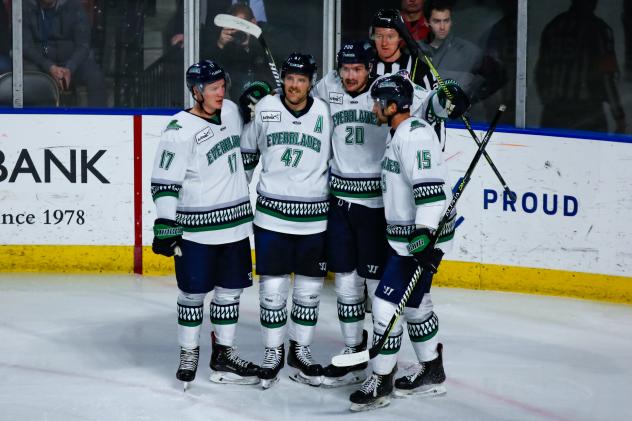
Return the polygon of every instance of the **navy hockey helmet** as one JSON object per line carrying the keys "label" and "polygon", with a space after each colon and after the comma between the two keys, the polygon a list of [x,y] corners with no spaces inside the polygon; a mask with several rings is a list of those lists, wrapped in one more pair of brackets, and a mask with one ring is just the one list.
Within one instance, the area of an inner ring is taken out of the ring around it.
{"label": "navy hockey helmet", "polygon": [[282,80],[288,74],[292,73],[297,74],[301,74],[307,76],[313,85],[316,77],[317,67],[316,62],[312,55],[292,52],[282,65],[281,74]]}
{"label": "navy hockey helmet", "polygon": [[369,70],[375,60],[376,54],[372,45],[367,41],[351,41],[349,42],[344,42],[337,54],[337,68],[340,69],[343,64],[364,64]]}
{"label": "navy hockey helmet", "polygon": [[195,85],[202,91],[205,85],[224,79],[228,84],[228,77],[224,69],[212,60],[203,60],[190,66],[186,72],[186,82],[188,89],[192,92]]}
{"label": "navy hockey helmet", "polygon": [[375,100],[379,102],[381,107],[384,108],[393,102],[397,105],[397,112],[404,112],[409,111],[413,101],[414,89],[411,81],[401,74],[397,73],[378,79],[373,85],[371,89],[371,97]]}
{"label": "navy hockey helmet", "polygon": [[397,30],[398,34],[402,23],[398,21],[402,20],[400,13],[397,9],[379,9],[375,14],[372,21],[370,31],[370,36],[373,36],[374,32],[374,28],[378,27],[383,28],[391,28]]}

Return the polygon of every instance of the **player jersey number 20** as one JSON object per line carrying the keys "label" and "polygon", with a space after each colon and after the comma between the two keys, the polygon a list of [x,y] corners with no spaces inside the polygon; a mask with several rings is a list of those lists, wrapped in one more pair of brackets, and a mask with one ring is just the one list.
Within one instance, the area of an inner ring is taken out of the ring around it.
{"label": "player jersey number 20", "polygon": [[346,126],[345,144],[364,144],[364,127],[360,126]]}

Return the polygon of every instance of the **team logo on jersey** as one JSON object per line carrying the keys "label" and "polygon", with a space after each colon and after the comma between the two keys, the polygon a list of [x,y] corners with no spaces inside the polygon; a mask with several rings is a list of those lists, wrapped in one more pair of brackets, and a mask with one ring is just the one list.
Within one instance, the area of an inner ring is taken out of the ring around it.
{"label": "team logo on jersey", "polygon": [[417,120],[413,120],[410,125],[410,131],[412,131],[416,129],[425,127],[427,126],[423,123]]}
{"label": "team logo on jersey", "polygon": [[262,111],[260,112],[261,120],[263,123],[270,122],[281,122],[281,112],[279,111]]}
{"label": "team logo on jersey", "polygon": [[165,130],[165,131],[170,130],[178,130],[183,127],[182,126],[178,124],[178,120],[176,119],[170,121]]}
{"label": "team logo on jersey", "polygon": [[343,94],[341,93],[334,92],[330,92],[329,97],[329,102],[335,104],[343,104]]}
{"label": "team logo on jersey", "polygon": [[317,133],[322,133],[323,120],[323,116],[321,115],[319,115],[316,122],[314,129],[314,132]]}
{"label": "team logo on jersey", "polygon": [[195,135],[196,143],[200,144],[214,136],[214,134],[210,127],[206,127],[200,131]]}

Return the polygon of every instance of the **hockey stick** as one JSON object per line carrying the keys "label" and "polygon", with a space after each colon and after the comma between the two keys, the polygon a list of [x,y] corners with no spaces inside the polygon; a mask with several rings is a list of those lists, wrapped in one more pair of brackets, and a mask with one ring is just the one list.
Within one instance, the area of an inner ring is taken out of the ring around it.
{"label": "hockey stick", "polygon": [[[431,60],[421,49],[410,33],[402,18],[396,20],[398,34],[399,33],[412,54],[416,54],[420,58],[428,65],[431,72],[437,80],[439,85],[446,95],[449,100],[454,100],[452,96]],[[483,155],[501,184],[505,192],[512,201],[516,201],[516,194],[510,189],[489,155],[485,150]],[[466,114],[462,114],[461,118],[471,136],[479,148],[481,143],[473,129],[470,121]],[[410,78],[414,80],[414,74],[416,70],[416,65]]]}
{"label": "hockey stick", "polygon": [[267,45],[263,36],[262,35],[262,29],[258,26],[244,19],[228,14],[217,14],[214,19],[214,24],[217,26],[242,31],[258,39],[268,59],[268,65],[274,78],[277,88],[281,89],[281,82],[278,70],[271,52]]}
{"label": "hockey stick", "polygon": [[[403,311],[409,298],[418,282],[423,272],[422,266],[418,266],[413,275],[402,297],[381,338],[370,349],[355,353],[336,355],[331,360],[333,365],[341,367],[353,366],[368,361],[378,355],[386,342],[389,334],[392,330]],[[489,142],[494,131],[502,114],[506,110],[506,105],[500,105],[497,112],[492,121],[483,140],[480,145],[462,179],[456,188],[452,199],[427,247],[434,247],[438,241],[438,237],[445,227],[448,222],[456,204],[470,180],[474,170],[480,158],[484,153],[485,148]]]}
{"label": "hockey stick", "polygon": [[[486,151],[483,155],[498,179],[502,186],[505,192],[512,202],[516,200],[516,193],[510,190],[506,182],[493,162],[491,158]],[[449,100],[453,100],[453,96],[447,88],[443,80],[440,76],[437,70],[428,56],[422,53],[424,60],[430,68],[431,72],[436,78],[441,88],[446,94]],[[480,141],[473,129],[470,120],[464,113],[461,118],[474,141],[480,146]]]}

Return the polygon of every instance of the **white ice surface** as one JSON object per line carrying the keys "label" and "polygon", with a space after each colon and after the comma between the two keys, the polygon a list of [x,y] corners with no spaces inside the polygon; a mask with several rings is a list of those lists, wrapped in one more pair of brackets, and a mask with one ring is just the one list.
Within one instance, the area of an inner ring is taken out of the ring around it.
{"label": "white ice surface", "polygon": [[[432,296],[440,319],[448,393],[445,397],[394,399],[389,407],[359,414],[350,413],[348,396],[356,387],[332,389],[313,388],[290,381],[285,368],[280,383],[265,392],[256,386],[216,385],[207,381],[207,366],[210,355],[208,311],[207,305],[201,345],[201,364],[197,378],[185,394],[175,376],[178,354],[176,339],[176,288],[174,278],[96,275],[42,275],[0,274],[0,421],[148,420],[326,420],[332,419],[373,420],[632,420],[632,306],[608,304],[561,298],[437,288]],[[259,362],[262,354],[256,284],[243,294],[237,344],[243,357]],[[342,347],[332,285],[326,286],[313,350],[316,358],[325,363]],[[415,359],[407,337],[400,353],[400,375]]]}

